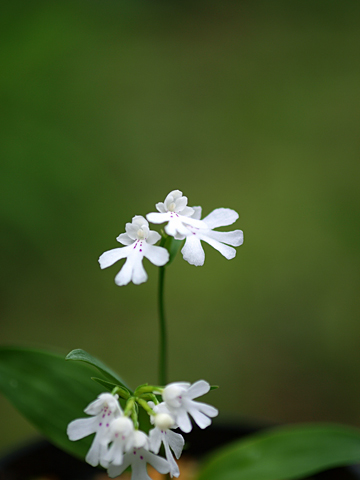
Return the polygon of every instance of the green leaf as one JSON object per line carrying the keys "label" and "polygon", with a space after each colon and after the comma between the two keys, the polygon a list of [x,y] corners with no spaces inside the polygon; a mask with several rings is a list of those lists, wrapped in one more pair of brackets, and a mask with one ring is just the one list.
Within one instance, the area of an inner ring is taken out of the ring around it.
{"label": "green leaf", "polygon": [[73,419],[87,417],[83,409],[105,390],[90,379],[93,370],[85,364],[66,362],[63,356],[40,350],[21,348],[0,347],[0,390],[19,411],[23,415],[51,441],[61,448],[79,457],[84,459],[92,441],[92,436],[75,442],[69,440],[66,433],[67,426]]}
{"label": "green leaf", "polygon": [[249,437],[244,441],[239,441],[212,454],[211,458],[201,470],[198,480],[282,480],[297,479],[330,468],[353,464],[360,462],[360,430],[335,424],[308,424],[278,428],[267,432]]}
{"label": "green leaf", "polygon": [[108,367],[102,362],[85,351],[81,349],[74,349],[66,356],[66,360],[81,361],[93,366],[97,368],[108,380],[112,382],[116,385],[122,386],[129,390],[125,384],[124,384],[122,379],[112,370]]}

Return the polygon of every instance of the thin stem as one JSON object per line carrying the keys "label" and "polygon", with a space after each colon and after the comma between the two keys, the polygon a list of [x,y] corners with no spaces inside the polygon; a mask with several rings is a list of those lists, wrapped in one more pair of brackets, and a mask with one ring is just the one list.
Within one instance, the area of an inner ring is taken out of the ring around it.
{"label": "thin stem", "polygon": [[159,351],[159,385],[166,385],[167,381],[167,341],[166,326],[164,306],[164,287],[165,267],[160,267],[159,272],[159,280],[158,301],[159,323],[160,340]]}

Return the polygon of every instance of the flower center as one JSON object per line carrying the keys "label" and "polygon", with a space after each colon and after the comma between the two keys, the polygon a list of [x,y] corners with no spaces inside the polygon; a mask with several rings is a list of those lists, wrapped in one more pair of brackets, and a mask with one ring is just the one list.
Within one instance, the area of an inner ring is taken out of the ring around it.
{"label": "flower center", "polygon": [[169,206],[168,209],[169,211],[174,212],[176,207],[176,205],[173,201]]}
{"label": "flower center", "polygon": [[137,232],[138,239],[145,239],[145,231],[144,233],[143,229],[140,228]]}

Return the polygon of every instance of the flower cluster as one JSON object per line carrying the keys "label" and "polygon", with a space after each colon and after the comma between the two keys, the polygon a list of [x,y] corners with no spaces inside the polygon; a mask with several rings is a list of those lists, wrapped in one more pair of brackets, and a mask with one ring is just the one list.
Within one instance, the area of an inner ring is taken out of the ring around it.
{"label": "flower cluster", "polygon": [[126,262],[115,278],[115,283],[120,286],[128,284],[131,280],[135,285],[147,281],[147,275],[142,263],[144,257],[157,266],[164,266],[169,260],[169,252],[165,247],[155,245],[161,238],[160,234],[149,229],[149,223],[160,224],[168,222],[164,229],[167,235],[178,240],[186,240],[181,251],[184,259],[193,265],[200,266],[204,264],[205,256],[201,241],[208,243],[222,254],[226,259],[233,259],[237,253],[233,247],[240,246],[243,242],[243,232],[239,230],[224,232],[213,230],[216,228],[233,224],[239,218],[236,211],[226,208],[218,208],[201,220],[202,207],[187,207],[188,199],[177,189],[168,194],[164,201],[156,204],[157,212],[153,212],[146,215],[146,219],[142,216],[134,216],[131,223],[126,223],[126,232],[118,236],[116,240],[126,246],[107,251],[100,256],[99,261],[101,269],[111,266],[119,260],[126,258]]}
{"label": "flower cluster", "polygon": [[[210,391],[210,385],[203,379],[191,385],[187,383],[172,383],[163,388],[145,385],[138,387],[132,395],[119,387],[120,395],[126,399],[126,405],[123,411],[120,405],[118,394],[104,393],[100,394],[96,400],[89,404],[85,411],[90,417],[73,420],[68,426],[67,431],[69,439],[75,441],[95,433],[92,444],[86,456],[86,461],[93,466],[100,465],[107,469],[108,475],[113,478],[119,475],[131,465],[132,473],[132,480],[151,480],[147,473],[146,464],[149,464],[161,473],[170,473],[171,477],[178,477],[180,473],[174,455],[179,460],[184,444],[184,439],[182,435],[172,430],[178,428],[186,433],[191,431],[192,427],[189,414],[200,428],[205,428],[211,424],[211,418],[215,417],[218,413],[217,409],[207,404],[195,401],[194,399]],[[139,429],[137,415],[138,405],[144,408],[149,415],[154,428],[150,430],[148,435]],[[163,443],[166,458],[157,455]],[[163,401],[159,403],[157,394],[162,396]]]}

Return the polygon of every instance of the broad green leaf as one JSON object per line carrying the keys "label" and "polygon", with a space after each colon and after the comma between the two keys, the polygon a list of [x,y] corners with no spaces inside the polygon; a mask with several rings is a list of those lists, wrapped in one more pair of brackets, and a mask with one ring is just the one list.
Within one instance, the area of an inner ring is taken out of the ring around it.
{"label": "broad green leaf", "polygon": [[307,424],[302,425],[277,428],[264,433],[255,435],[245,440],[236,442],[212,455],[211,459],[204,466],[197,480],[284,480],[297,479],[333,467],[354,464],[360,462],[360,430],[335,424]]}
{"label": "broad green leaf", "polygon": [[23,415],[43,434],[56,445],[72,454],[84,459],[92,441],[92,436],[75,442],[69,440],[66,433],[67,425],[74,419],[87,417],[83,409],[101,393],[104,392],[104,388],[91,380],[93,370],[85,364],[80,363],[66,362],[63,356],[40,350],[21,348],[0,347],[0,390],[19,411]]}
{"label": "broad green leaf", "polygon": [[122,379],[112,370],[108,367],[102,362],[85,351],[81,349],[74,349],[66,356],[66,360],[81,361],[93,366],[97,368],[106,378],[106,379],[110,381],[116,385],[119,385],[124,387],[128,390]]}

